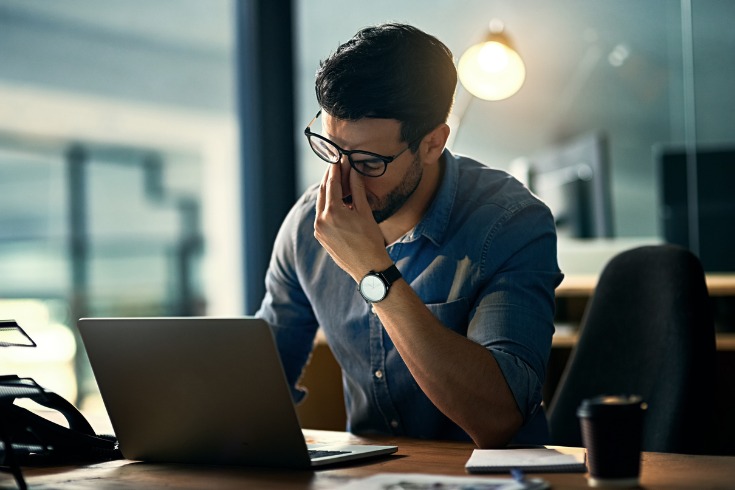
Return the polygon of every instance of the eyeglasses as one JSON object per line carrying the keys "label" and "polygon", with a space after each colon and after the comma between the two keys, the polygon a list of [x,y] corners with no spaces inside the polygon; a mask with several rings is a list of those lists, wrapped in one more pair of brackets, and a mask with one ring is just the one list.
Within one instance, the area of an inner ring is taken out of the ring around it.
{"label": "eyeglasses", "polygon": [[383,175],[386,171],[387,165],[393,161],[409,149],[416,140],[412,142],[404,149],[398,153],[392,156],[386,156],[367,151],[357,150],[353,151],[349,150],[345,150],[341,148],[333,142],[322,136],[311,131],[310,128],[323,111],[319,110],[317,114],[307,126],[304,131],[310,145],[315,154],[323,160],[333,164],[338,163],[341,159],[342,155],[346,155],[352,168],[362,175],[369,177],[378,177]]}

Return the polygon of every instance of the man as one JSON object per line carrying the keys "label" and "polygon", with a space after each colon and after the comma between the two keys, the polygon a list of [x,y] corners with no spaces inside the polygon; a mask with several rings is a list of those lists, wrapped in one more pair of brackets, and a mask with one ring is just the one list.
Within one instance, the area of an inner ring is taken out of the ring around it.
{"label": "man", "polygon": [[544,443],[548,434],[540,397],[553,330],[554,289],[562,279],[556,260],[556,233],[549,209],[507,174],[445,150],[449,129],[445,122],[450,111],[457,80],[451,52],[439,40],[409,25],[388,24],[361,30],[320,65],[316,79],[316,94],[321,110],[304,131],[313,151],[329,164],[320,185],[308,189],[287,216],[278,235],[266,279],[266,296],[257,315],[270,322],[296,402],[305,395],[296,385],[320,325],[342,370],[349,430],[355,433],[380,433],[432,439],[471,439],[480,447],[497,447],[509,443]]}

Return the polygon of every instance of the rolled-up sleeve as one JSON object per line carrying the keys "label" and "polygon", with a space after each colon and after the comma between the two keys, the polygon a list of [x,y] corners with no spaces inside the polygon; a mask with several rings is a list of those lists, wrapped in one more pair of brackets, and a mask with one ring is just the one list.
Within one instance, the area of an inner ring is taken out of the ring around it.
{"label": "rolled-up sleeve", "polygon": [[487,232],[482,273],[486,278],[485,285],[478,297],[468,329],[468,338],[489,349],[501,369],[525,422],[535,415],[542,401],[542,392],[554,329],[554,290],[563,277],[558,268],[556,254],[556,237],[553,220],[547,208],[539,203],[530,203],[510,212]]}

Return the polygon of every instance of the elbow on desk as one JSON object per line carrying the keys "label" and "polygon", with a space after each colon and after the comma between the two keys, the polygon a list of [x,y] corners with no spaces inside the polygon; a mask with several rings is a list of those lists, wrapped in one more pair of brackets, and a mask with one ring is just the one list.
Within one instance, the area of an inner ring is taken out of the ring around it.
{"label": "elbow on desk", "polygon": [[474,443],[480,449],[498,449],[506,447],[511,440],[514,433],[512,431],[507,433],[497,433],[475,434],[471,435]]}
{"label": "elbow on desk", "polygon": [[480,449],[496,449],[505,447],[511,441],[522,425],[522,418],[520,414],[517,410],[512,410],[492,418],[481,426],[471,428],[468,433],[477,447]]}

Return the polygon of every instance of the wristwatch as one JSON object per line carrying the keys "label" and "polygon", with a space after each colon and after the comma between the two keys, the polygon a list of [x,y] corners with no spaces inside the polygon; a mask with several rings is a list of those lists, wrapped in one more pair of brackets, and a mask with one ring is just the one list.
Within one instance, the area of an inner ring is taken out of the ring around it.
{"label": "wristwatch", "polygon": [[382,301],[387,296],[389,289],[393,283],[402,277],[401,273],[394,264],[382,272],[369,271],[361,280],[358,285],[358,290],[367,303],[376,303]]}

